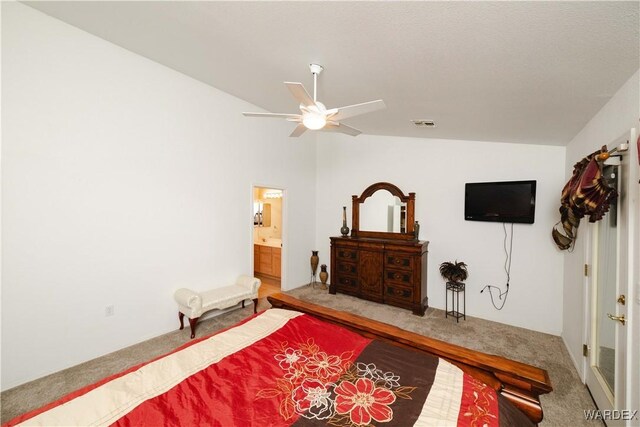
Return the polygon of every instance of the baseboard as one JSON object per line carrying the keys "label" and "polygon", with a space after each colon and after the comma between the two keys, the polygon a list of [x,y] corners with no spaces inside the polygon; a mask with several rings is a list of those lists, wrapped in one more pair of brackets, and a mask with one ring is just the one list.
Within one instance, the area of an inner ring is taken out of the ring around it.
{"label": "baseboard", "polygon": [[566,341],[563,335],[560,335],[561,338],[566,350],[570,357],[572,361],[580,379],[583,384],[585,383],[585,374],[582,370],[582,364],[579,364],[570,350],[569,346]]}

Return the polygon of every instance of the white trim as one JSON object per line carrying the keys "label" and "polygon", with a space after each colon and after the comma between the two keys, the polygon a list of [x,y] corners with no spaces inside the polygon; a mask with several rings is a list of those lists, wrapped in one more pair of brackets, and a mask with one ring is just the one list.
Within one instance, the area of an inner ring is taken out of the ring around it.
{"label": "white trim", "polygon": [[[628,185],[627,199],[628,207],[628,222],[627,226],[628,236],[628,242],[627,249],[628,253],[626,294],[627,298],[627,308],[626,312],[628,323],[626,349],[626,375],[625,394],[626,400],[623,406],[630,409],[639,409],[640,395],[640,368],[638,363],[639,351],[640,322],[637,321],[638,310],[640,306],[640,264],[638,252],[640,248],[640,156],[637,143],[638,139],[637,128],[632,127],[629,134],[628,169],[628,176],[626,181]],[[638,420],[627,420],[627,426],[632,426]]]}

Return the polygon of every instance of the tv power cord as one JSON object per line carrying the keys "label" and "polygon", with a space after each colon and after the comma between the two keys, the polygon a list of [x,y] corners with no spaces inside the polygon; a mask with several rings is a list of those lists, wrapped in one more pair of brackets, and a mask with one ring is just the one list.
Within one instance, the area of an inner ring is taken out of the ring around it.
{"label": "tv power cord", "polygon": [[[503,293],[500,288],[496,286],[490,285],[485,285],[479,293],[483,293],[485,289],[489,288],[489,292],[493,306],[498,310],[501,310],[505,305],[509,290],[509,282],[506,285],[506,289]],[[496,289],[498,293],[498,299],[502,301],[502,304],[499,306],[495,303],[494,296],[491,289]]]}
{"label": "tv power cord", "polygon": [[[513,236],[513,223],[511,223],[511,235],[509,244],[509,248],[507,251],[507,231],[505,223],[503,223],[504,237],[503,245],[505,253],[506,258],[505,259],[504,269],[507,277],[506,286],[506,290],[503,292],[499,287],[491,285],[485,285],[479,293],[483,293],[485,289],[489,288],[489,294],[491,298],[492,305],[498,310],[501,310],[505,305],[509,290],[510,274],[512,256]],[[498,299],[502,301],[502,303],[499,307],[494,300],[493,289],[495,289],[498,293]]]}

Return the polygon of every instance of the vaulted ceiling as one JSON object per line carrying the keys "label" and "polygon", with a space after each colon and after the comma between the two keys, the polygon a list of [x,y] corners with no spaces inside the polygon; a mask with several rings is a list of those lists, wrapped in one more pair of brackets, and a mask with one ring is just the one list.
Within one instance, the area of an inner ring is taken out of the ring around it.
{"label": "vaulted ceiling", "polygon": [[[319,78],[319,100],[331,108],[382,98],[388,109],[344,121],[370,134],[565,145],[637,70],[640,64],[639,2],[286,2],[178,2],[50,1],[25,3],[84,30],[272,112],[297,112],[297,105],[282,81],[301,81],[311,92],[313,84],[307,65],[315,61],[326,68]],[[412,119],[435,119],[436,129],[415,128]],[[264,119],[246,118],[248,127],[253,121]]]}

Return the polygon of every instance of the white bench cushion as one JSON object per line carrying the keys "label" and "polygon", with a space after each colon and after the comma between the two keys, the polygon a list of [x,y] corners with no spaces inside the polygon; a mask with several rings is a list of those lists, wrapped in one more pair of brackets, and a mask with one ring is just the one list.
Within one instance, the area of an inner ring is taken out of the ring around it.
{"label": "white bench cushion", "polygon": [[205,312],[214,309],[222,309],[231,307],[246,299],[258,299],[258,291],[261,284],[260,280],[252,276],[240,275],[236,281],[236,284],[222,287],[202,292],[198,292],[183,288],[176,291],[174,297],[179,307],[180,312],[192,319],[200,317]]}
{"label": "white bench cushion", "polygon": [[243,287],[234,285],[224,287],[200,293],[203,303],[202,311],[207,311],[213,309],[223,309],[232,306],[245,299],[253,298],[253,295],[250,291]]}

